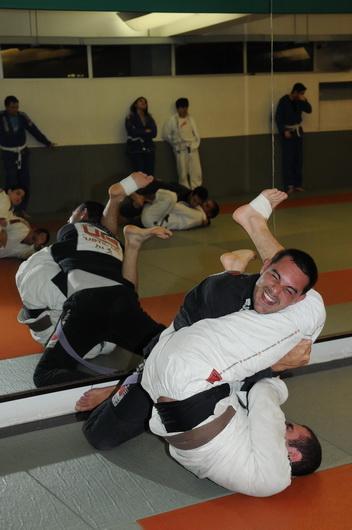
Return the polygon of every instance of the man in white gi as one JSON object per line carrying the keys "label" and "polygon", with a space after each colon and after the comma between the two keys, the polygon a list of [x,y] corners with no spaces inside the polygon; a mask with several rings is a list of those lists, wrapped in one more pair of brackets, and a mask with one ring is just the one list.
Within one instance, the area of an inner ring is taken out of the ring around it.
{"label": "man in white gi", "polygon": [[48,243],[50,236],[49,231],[43,228],[32,229],[30,225],[22,218],[14,217],[8,221],[3,233],[6,233],[6,244],[0,248],[0,258],[13,258],[26,259],[35,252],[43,248]]}
{"label": "man in white gi", "polygon": [[164,127],[164,139],[172,146],[176,159],[179,183],[189,188],[193,189],[202,184],[202,172],[198,148],[200,144],[200,137],[194,119],[188,112],[189,106],[189,102],[187,98],[178,98],[175,104],[177,112],[168,120]]}
{"label": "man in white gi", "polygon": [[141,218],[143,227],[163,226],[171,230],[187,230],[193,228],[205,226],[209,225],[211,219],[217,216],[219,212],[219,207],[215,201],[211,199],[207,199],[203,204],[192,207],[187,203],[181,201],[177,201],[177,193],[164,189],[159,189],[155,195],[155,199],[151,202],[146,202],[142,209]]}

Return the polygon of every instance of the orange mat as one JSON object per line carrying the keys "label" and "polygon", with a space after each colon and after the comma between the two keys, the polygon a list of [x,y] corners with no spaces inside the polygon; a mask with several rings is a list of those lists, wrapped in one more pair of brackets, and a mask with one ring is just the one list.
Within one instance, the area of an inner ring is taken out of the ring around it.
{"label": "orange mat", "polygon": [[38,353],[42,351],[40,345],[33,340],[28,332],[27,327],[17,322],[17,315],[21,305],[15,282],[15,275],[19,266],[22,261],[15,259],[1,259],[0,268],[0,294],[1,298],[0,307],[0,320],[1,324],[0,341],[0,359],[10,358],[33,353]]}
{"label": "orange mat", "polygon": [[[345,193],[340,193],[328,195],[320,196],[294,198],[293,199],[291,195],[288,200],[285,201],[278,206],[278,209],[300,207],[306,207],[322,205],[327,204],[334,204],[339,203],[352,202],[352,192],[347,192]],[[244,203],[243,201],[241,202],[225,203],[220,206],[220,213],[232,213],[234,209]]]}
{"label": "orange mat", "polygon": [[267,498],[257,498],[234,494],[214,500],[143,519],[138,521],[139,525],[145,530],[298,530],[352,530],[352,464],[319,472],[310,476],[296,478],[291,486],[280,494]]}

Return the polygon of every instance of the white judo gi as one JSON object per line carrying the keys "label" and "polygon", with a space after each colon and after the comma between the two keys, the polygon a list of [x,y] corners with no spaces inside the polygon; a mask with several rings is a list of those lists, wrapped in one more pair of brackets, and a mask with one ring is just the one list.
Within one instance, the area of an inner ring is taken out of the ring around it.
{"label": "white judo gi", "polygon": [[[231,394],[217,403],[213,414],[199,425],[205,424],[222,414],[230,404],[236,411],[235,415],[221,432],[208,443],[195,449],[183,450],[170,446],[170,453],[178,462],[201,478],[208,478],[231,490],[257,496],[269,496],[285,489],[291,483],[291,473],[285,441],[285,419],[279,405],[287,399],[286,385],[278,379],[265,379],[255,384],[249,393],[249,411],[239,406],[238,393],[241,385],[239,381],[273,365],[304,338],[315,340],[321,331],[325,321],[325,309],[320,295],[312,289],[303,300],[279,312],[271,314],[259,314],[252,310],[238,312],[215,319],[205,319],[175,332],[172,325],[164,331],[146,362],[141,384],[155,403],[161,396],[182,400],[222,383],[230,383]],[[169,436],[176,433],[168,434],[154,406],[150,425],[151,431],[160,436]]]}
{"label": "white judo gi", "polygon": [[200,137],[194,120],[192,116],[188,115],[182,119],[176,112],[165,124],[163,134],[164,138],[173,148],[175,154],[179,179],[179,183],[192,189],[202,184],[202,172],[198,148],[200,144]]}
{"label": "white judo gi", "polygon": [[177,201],[177,193],[164,189],[160,189],[156,192],[154,201],[151,203],[146,203],[143,208],[141,216],[141,220],[144,227],[149,228],[155,226],[162,226],[172,230],[186,230],[197,227],[203,226],[208,224],[207,216],[201,206],[191,207],[186,203]]}
{"label": "white judo gi", "polygon": [[22,219],[13,217],[12,219],[9,219],[8,224],[6,228],[7,236],[7,241],[5,246],[0,248],[0,258],[15,258],[26,259],[33,254],[35,250],[33,245],[22,243],[23,239],[25,239],[31,230],[27,223]]}

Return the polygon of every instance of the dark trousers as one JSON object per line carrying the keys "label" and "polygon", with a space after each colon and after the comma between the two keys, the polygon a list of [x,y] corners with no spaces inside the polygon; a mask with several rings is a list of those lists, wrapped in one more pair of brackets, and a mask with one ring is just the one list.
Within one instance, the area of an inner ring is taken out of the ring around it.
{"label": "dark trousers", "polygon": [[155,154],[154,149],[150,151],[146,151],[134,153],[130,153],[129,156],[131,163],[133,171],[141,171],[149,175],[154,175],[155,158]]}
{"label": "dark trousers", "polygon": [[[60,320],[63,332],[69,344],[81,358],[94,346],[104,341],[109,341],[137,354],[143,355],[143,349],[153,337],[163,330],[164,326],[156,322],[141,308],[137,294],[132,287],[117,285],[119,286],[96,288],[83,290],[73,294],[64,304],[62,316]],[[79,363],[65,351],[54,332],[34,372],[34,383],[38,387],[87,379],[87,373],[79,370]]]}
{"label": "dark trousers", "polygon": [[5,181],[4,188],[22,187],[26,192],[26,196],[20,205],[14,209],[18,211],[26,210],[29,201],[30,191],[29,155],[29,151],[26,147],[21,153],[22,157],[21,166],[19,169],[17,163],[18,157],[17,153],[2,151],[3,164],[4,164]]}
{"label": "dark trousers", "polygon": [[283,138],[281,139],[282,151],[282,174],[284,187],[286,190],[289,186],[302,187],[303,171],[303,138],[294,133],[290,139]]}
{"label": "dark trousers", "polygon": [[144,432],[148,429],[148,423],[152,412],[153,402],[147,393],[139,383],[130,386],[127,392],[116,405],[110,397],[93,410],[89,416],[88,420],[83,424],[83,433],[92,446],[101,450],[113,448],[135,437]]}

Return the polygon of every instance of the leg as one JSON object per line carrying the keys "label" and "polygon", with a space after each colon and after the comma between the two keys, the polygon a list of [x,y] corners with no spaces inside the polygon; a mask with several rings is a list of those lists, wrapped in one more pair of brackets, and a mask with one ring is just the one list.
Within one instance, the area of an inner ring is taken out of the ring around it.
{"label": "leg", "polygon": [[127,225],[124,227],[125,245],[125,250],[122,268],[123,277],[132,283],[137,291],[138,285],[138,259],[140,248],[145,241],[152,237],[157,237],[161,239],[169,239],[172,235],[171,231],[163,227],[142,228],[132,225]]}
{"label": "leg", "polygon": [[282,174],[284,189],[289,191],[289,192],[293,191],[294,187],[294,138],[287,139],[283,138],[281,143],[282,147]]}
{"label": "leg", "polygon": [[9,152],[2,151],[3,164],[4,166],[5,180],[4,187],[5,189],[14,187],[14,186],[18,185],[18,171],[16,163],[17,159],[17,154]]}
{"label": "leg", "polygon": [[155,161],[155,152],[156,151],[152,150],[144,153],[144,163],[143,168],[144,166],[143,172],[147,174],[148,175],[154,175]]}
{"label": "leg", "polygon": [[[254,200],[253,205],[247,204],[236,209],[233,214],[233,219],[244,228],[254,244],[262,260],[271,259],[277,252],[283,248],[271,233],[267,224],[267,220],[268,216],[266,212],[262,213],[263,211],[260,204],[257,206]],[[258,199],[264,196],[266,200],[265,204],[269,203],[272,210],[284,200],[287,198],[287,194],[276,189],[269,189],[262,192]]]}
{"label": "leg", "polygon": [[28,206],[30,195],[30,184],[29,159],[29,150],[25,148],[22,152],[22,161],[21,168],[18,172],[18,183],[26,192],[25,198],[19,206],[15,208],[15,211],[26,211]]}
{"label": "leg", "polygon": [[[112,232],[116,236],[118,236],[118,222],[120,205],[123,199],[138,189],[145,187],[153,181],[153,177],[140,172],[135,172],[125,179],[112,185],[108,190],[109,198],[103,213],[102,220],[102,224]],[[125,181],[129,181],[127,192],[126,194],[126,187],[124,184]]]}
{"label": "leg", "polygon": [[302,185],[303,179],[303,138],[300,136],[295,139],[295,166],[294,170],[295,172],[295,179],[294,184],[297,191],[303,191]]}
{"label": "leg", "polygon": [[175,154],[176,158],[177,169],[179,184],[180,184],[188,188],[190,188],[188,177],[188,152],[183,150]]}
{"label": "leg", "polygon": [[147,428],[152,409],[153,404],[151,399],[141,386],[139,382],[131,385],[121,386],[114,395],[101,403],[90,415],[83,427],[83,432],[89,442],[97,449],[109,449],[115,447],[128,440],[144,432]]}
{"label": "leg", "polygon": [[193,189],[197,187],[198,186],[202,185],[202,172],[200,160],[199,153],[198,149],[195,150],[190,152],[189,155],[189,169],[190,181],[191,189]]}

